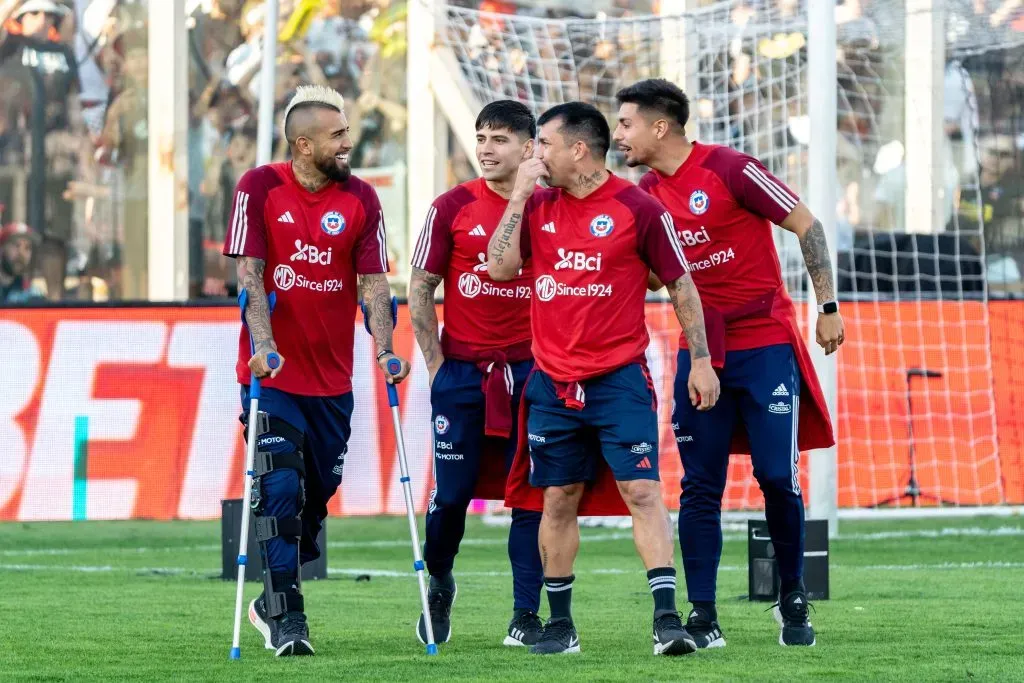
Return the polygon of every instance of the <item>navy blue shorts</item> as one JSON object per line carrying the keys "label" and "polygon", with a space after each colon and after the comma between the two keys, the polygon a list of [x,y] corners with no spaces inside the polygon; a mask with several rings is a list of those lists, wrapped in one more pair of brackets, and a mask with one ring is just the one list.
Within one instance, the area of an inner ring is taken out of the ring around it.
{"label": "navy blue shorts", "polygon": [[597,458],[602,457],[613,472],[616,482],[642,479],[659,480],[656,396],[649,374],[643,365],[634,363],[582,383],[586,395],[583,410],[568,409],[557,395],[551,378],[541,370],[535,371],[527,383],[524,394],[529,403],[528,434],[531,463],[530,484],[537,487],[558,486],[595,480]]}
{"label": "navy blue shorts", "polygon": [[720,498],[725,487],[731,439],[738,420],[742,420],[749,437],[753,469],[756,479],[783,482],[792,492],[799,493],[797,436],[801,377],[792,346],[787,343],[754,349],[727,352],[724,370],[720,373],[721,397],[710,411],[697,411],[688,400],[687,379],[690,368],[689,351],[680,351],[674,389],[676,398],[673,408],[673,427],[684,470],[683,486],[708,486]]}
{"label": "navy blue shorts", "polygon": [[[327,504],[341,483],[348,442],[351,435],[351,418],[354,406],[352,392],[330,397],[313,397],[296,395],[262,386],[258,409],[287,423],[302,435],[302,444],[289,444],[295,448],[289,449],[285,443],[274,449],[280,452],[302,450],[306,471],[304,483],[305,503],[301,514],[303,521],[303,562],[320,555],[315,543],[323,520],[327,515]],[[243,410],[242,421],[247,423],[249,408],[249,387],[242,384],[241,393]]]}
{"label": "navy blue shorts", "polygon": [[525,382],[533,366],[533,360],[508,364],[513,384],[512,399],[512,424],[511,439],[485,436],[485,403],[482,388],[483,374],[474,363],[449,358],[443,362],[431,386],[432,423],[434,427],[434,464],[436,487],[434,495],[439,503],[458,504],[468,503],[479,475],[482,456],[485,450],[498,451],[504,455],[504,473],[508,472],[516,451],[519,402]]}

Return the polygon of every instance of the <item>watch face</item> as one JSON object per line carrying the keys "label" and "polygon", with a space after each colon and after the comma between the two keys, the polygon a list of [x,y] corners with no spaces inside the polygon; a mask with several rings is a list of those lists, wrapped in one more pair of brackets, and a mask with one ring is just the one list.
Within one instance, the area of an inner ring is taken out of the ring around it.
{"label": "watch face", "polygon": [[828,314],[832,314],[838,312],[838,306],[836,302],[830,302],[823,305],[823,309],[824,313]]}

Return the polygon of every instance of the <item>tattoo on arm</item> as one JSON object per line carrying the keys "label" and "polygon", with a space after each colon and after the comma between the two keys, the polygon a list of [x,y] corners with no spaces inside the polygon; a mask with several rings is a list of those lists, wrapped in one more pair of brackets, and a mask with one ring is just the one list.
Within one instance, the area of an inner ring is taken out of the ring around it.
{"label": "tattoo on arm", "polygon": [[276,349],[271,328],[269,304],[264,285],[265,260],[243,256],[238,256],[236,266],[239,285],[249,294],[245,312],[246,320],[256,351]]}
{"label": "tattoo on arm", "polygon": [[437,317],[434,300],[434,294],[444,277],[413,266],[409,289],[409,310],[415,336],[428,368],[432,366],[440,360],[442,355],[439,341]]}
{"label": "tattoo on arm", "polygon": [[686,273],[675,281],[666,285],[678,320],[685,334],[692,359],[696,360],[710,356],[702,307],[699,295],[690,275]]}
{"label": "tattoo on arm", "polygon": [[377,355],[386,350],[392,350],[393,322],[391,304],[391,290],[385,274],[380,273],[360,275],[360,288],[363,301],[366,304],[370,330],[375,342]]}
{"label": "tattoo on arm", "polygon": [[511,247],[511,239],[512,235],[522,218],[522,213],[514,212],[508,216],[508,220],[501,225],[492,238],[491,251],[491,255],[497,265],[503,265],[506,253]]}
{"label": "tattoo on arm", "polygon": [[812,225],[800,240],[801,248],[807,271],[810,277],[818,302],[831,301],[835,299],[833,272],[826,239],[823,227],[819,220],[815,219]]}

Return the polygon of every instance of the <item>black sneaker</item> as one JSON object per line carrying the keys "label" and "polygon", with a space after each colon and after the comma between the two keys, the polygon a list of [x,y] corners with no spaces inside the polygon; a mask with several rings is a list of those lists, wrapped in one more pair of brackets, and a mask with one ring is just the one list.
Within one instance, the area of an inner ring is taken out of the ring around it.
{"label": "black sneaker", "polygon": [[259,596],[251,602],[249,606],[248,617],[250,622],[260,633],[264,637],[265,645],[265,649],[274,650],[272,625],[276,625],[275,620],[268,618],[265,603],[264,595],[262,592]]}
{"label": "black sneaker", "polygon": [[[435,644],[447,643],[451,636],[451,630],[450,613],[457,595],[457,586],[453,576],[451,580],[450,588],[431,575],[428,593],[428,603]],[[417,622],[416,635],[421,643],[427,644],[427,635],[424,617],[421,613]]]}
{"label": "black sneaker", "polygon": [[695,652],[697,648],[693,638],[683,626],[679,614],[671,612],[656,618],[653,624],[654,654],[672,656],[689,654]]}
{"label": "black sneaker", "polygon": [[781,646],[814,646],[816,642],[815,633],[811,624],[808,619],[808,609],[809,603],[805,593],[794,590],[773,607],[774,616],[781,627],[779,642]]}
{"label": "black sneaker", "polygon": [[530,610],[517,610],[508,628],[508,633],[503,642],[504,645],[514,647],[535,645],[539,641],[544,627],[542,622],[536,613]]}
{"label": "black sneaker", "polygon": [[544,627],[537,643],[530,647],[529,652],[535,654],[572,654],[581,653],[579,639],[573,623],[571,619],[562,618],[558,619],[549,619]]}
{"label": "black sneaker", "polygon": [[702,608],[695,607],[691,609],[685,629],[693,638],[698,649],[725,647],[726,643],[724,636],[717,621],[711,620],[709,614]]}
{"label": "black sneaker", "polygon": [[275,651],[275,656],[294,656],[313,655],[314,651],[309,641],[309,635],[306,617],[303,612],[293,611],[286,613],[277,619],[270,620],[278,622],[273,628],[274,636],[273,643]]}

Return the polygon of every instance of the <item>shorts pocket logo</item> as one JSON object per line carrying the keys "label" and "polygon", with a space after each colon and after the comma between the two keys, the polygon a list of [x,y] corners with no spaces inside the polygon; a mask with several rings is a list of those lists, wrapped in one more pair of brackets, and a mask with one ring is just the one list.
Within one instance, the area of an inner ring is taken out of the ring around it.
{"label": "shorts pocket logo", "polygon": [[768,409],[770,413],[777,414],[787,414],[791,413],[792,409],[791,405],[787,403],[780,401],[780,402],[769,404]]}

